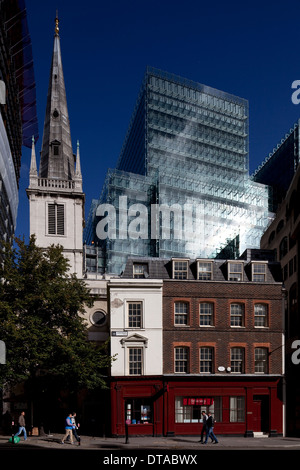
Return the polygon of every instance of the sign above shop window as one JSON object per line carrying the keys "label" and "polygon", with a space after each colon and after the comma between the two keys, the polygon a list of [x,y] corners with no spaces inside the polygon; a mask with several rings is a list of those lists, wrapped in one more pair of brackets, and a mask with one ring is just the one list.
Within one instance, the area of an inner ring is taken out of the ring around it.
{"label": "sign above shop window", "polygon": [[183,405],[204,405],[208,406],[213,405],[214,401],[213,398],[193,398],[189,397],[187,398],[183,398]]}

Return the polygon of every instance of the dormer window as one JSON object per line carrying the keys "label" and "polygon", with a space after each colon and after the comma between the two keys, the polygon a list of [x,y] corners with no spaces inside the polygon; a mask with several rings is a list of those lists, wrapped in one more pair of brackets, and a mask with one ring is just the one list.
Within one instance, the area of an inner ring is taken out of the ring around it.
{"label": "dormer window", "polygon": [[197,276],[198,280],[212,280],[213,278],[213,262],[211,261],[198,260],[197,263]]}
{"label": "dormer window", "polygon": [[252,281],[257,282],[265,282],[266,280],[266,271],[267,263],[265,262],[251,262],[251,271]]}
{"label": "dormer window", "polygon": [[242,281],[243,279],[243,263],[241,262],[234,262],[230,261],[229,263],[228,261],[228,280],[231,281]]}
{"label": "dormer window", "polygon": [[172,262],[172,275],[173,279],[181,280],[188,279],[188,272],[189,260],[187,259],[173,259]]}
{"label": "dormer window", "polygon": [[133,278],[137,279],[141,278],[145,278],[148,277],[148,265],[144,263],[134,263],[133,266]]}

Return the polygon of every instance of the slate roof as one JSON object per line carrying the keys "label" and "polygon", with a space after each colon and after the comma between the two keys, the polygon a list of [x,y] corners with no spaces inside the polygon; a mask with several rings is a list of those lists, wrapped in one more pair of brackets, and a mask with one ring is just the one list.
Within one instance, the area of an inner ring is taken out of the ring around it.
{"label": "slate roof", "polygon": [[[189,258],[169,258],[171,259],[148,257],[142,257],[134,256],[128,258],[126,265],[121,277],[129,279],[134,277],[133,274],[133,264],[141,264],[145,265],[144,276],[146,278],[167,280],[172,278],[172,260],[179,259],[187,259]],[[267,274],[265,282],[269,283],[278,282],[282,282],[282,276],[280,263],[275,261],[273,250],[246,250],[239,259],[244,265],[243,282],[253,282],[251,279],[251,261],[267,261]],[[227,270],[228,262],[238,260],[207,259],[206,261],[213,261],[213,281],[200,281],[203,282],[228,281],[227,276]],[[188,280],[197,280],[197,259],[189,259]]]}

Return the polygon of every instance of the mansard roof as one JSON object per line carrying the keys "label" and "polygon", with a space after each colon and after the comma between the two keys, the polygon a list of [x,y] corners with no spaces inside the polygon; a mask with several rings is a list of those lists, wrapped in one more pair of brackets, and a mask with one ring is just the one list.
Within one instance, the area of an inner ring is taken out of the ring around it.
{"label": "mansard roof", "polygon": [[282,282],[282,276],[280,263],[275,260],[274,254],[273,250],[248,249],[244,252],[238,260],[212,259],[191,259],[187,257],[170,258],[170,259],[150,257],[129,257],[121,277],[129,279],[134,277],[133,265],[144,265],[145,268],[144,273],[144,278],[168,280],[173,279],[172,270],[172,262],[178,260],[188,260],[188,274],[187,281],[197,280],[197,265],[198,261],[208,262],[212,262],[212,281],[207,282],[228,281],[228,264],[238,262],[242,264],[243,268],[243,282],[252,282],[252,273],[251,264],[259,262],[266,264],[266,277],[265,282],[271,283],[278,282]]}

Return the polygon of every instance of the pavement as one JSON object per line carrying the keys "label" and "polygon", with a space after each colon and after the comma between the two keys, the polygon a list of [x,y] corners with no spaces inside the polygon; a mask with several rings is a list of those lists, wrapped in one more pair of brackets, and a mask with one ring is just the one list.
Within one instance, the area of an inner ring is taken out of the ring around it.
{"label": "pavement", "polygon": [[20,465],[32,469],[44,467],[55,470],[59,470],[71,467],[81,467],[85,466],[87,470],[93,467],[96,470],[100,467],[105,470],[112,466],[119,465],[125,469],[144,469],[148,466],[170,465],[190,467],[209,464],[209,466],[230,466],[230,470],[243,470],[243,466],[261,467],[261,465],[278,466],[282,461],[284,465],[296,463],[297,451],[300,452],[300,438],[284,437],[239,437],[217,436],[220,443],[214,444],[209,442],[205,445],[201,444],[198,436],[152,437],[129,437],[128,441],[123,437],[114,438],[106,437],[81,436],[81,445],[67,443],[61,444],[63,433],[43,436],[29,436],[25,442],[22,435],[21,440],[18,444],[9,443],[9,436],[0,436],[0,461],[10,467],[19,461]]}
{"label": "pavement", "polygon": [[210,438],[205,446],[199,442],[199,436],[177,436],[171,437],[129,436],[128,440],[124,437],[104,437],[82,436],[80,447],[75,439],[73,444],[66,442],[62,445],[61,441],[64,434],[51,434],[42,436],[29,436],[25,442],[22,434],[20,443],[14,444],[9,442],[10,436],[0,436],[0,451],[6,449],[23,450],[27,449],[32,450],[45,449],[74,450],[76,447],[76,451],[85,450],[122,451],[143,450],[182,451],[193,450],[193,451],[212,450],[300,450],[300,438],[290,437],[249,437],[217,436],[219,441],[218,444],[211,443]]}

